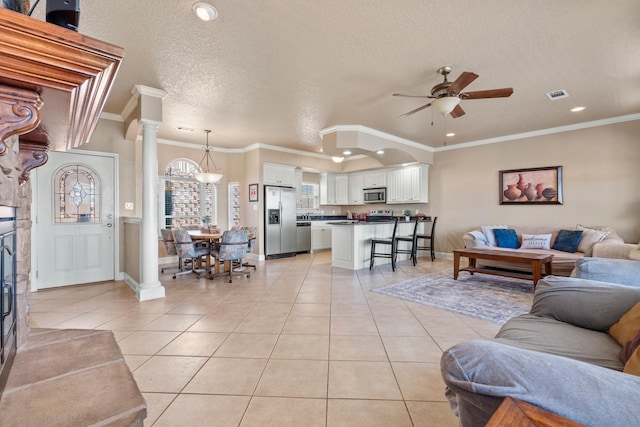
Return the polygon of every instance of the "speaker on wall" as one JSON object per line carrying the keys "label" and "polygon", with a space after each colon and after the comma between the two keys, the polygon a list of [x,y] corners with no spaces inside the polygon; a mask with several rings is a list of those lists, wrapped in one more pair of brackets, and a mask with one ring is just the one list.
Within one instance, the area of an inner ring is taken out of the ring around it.
{"label": "speaker on wall", "polygon": [[46,9],[46,21],[53,24],[75,31],[77,32],[80,14],[79,0],[47,0]]}

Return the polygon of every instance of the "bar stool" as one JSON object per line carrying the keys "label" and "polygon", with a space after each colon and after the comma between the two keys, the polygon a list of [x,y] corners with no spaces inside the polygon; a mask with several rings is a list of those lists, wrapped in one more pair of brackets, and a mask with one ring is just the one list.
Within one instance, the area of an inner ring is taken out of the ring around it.
{"label": "bar stool", "polygon": [[[395,221],[392,236],[391,238],[373,238],[371,241],[371,252],[370,271],[374,264],[375,257],[384,258],[390,258],[392,266],[392,271],[395,271],[395,260],[396,234],[398,222],[399,217],[395,217]],[[389,253],[383,252],[376,252],[376,245],[391,246],[391,249]]]}
{"label": "bar stool", "polygon": [[[417,262],[417,253],[416,249],[417,245],[417,234],[420,217],[416,217],[415,223],[412,235],[408,236],[399,236],[395,237],[395,248],[396,260],[397,258],[397,254],[410,254],[410,258],[412,261],[414,267]],[[400,248],[399,242],[406,242],[410,243],[410,247],[406,248]]]}
{"label": "bar stool", "polygon": [[[434,243],[435,230],[436,224],[438,217],[434,217],[433,220],[431,230],[429,234],[416,234],[415,254],[417,259],[417,254],[418,250],[429,250],[432,262],[435,260]],[[422,238],[422,240],[427,241],[421,244],[420,246],[419,242]]]}

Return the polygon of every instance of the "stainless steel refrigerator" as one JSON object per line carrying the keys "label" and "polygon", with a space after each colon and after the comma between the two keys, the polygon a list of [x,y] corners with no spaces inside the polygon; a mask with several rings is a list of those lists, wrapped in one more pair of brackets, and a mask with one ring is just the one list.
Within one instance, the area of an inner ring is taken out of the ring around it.
{"label": "stainless steel refrigerator", "polygon": [[265,221],[265,257],[268,259],[289,256],[294,256],[297,250],[297,232],[296,209],[296,189],[288,187],[264,186],[265,197],[264,201],[265,211],[264,215]]}

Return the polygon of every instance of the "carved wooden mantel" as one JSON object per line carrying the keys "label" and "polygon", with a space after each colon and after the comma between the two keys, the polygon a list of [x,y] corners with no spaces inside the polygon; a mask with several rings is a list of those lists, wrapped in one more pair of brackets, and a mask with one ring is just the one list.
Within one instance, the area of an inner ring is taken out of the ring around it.
{"label": "carved wooden mantel", "polygon": [[47,150],[62,151],[77,147],[88,141],[95,128],[124,55],[122,48],[88,37],[70,30],[5,9],[0,7],[0,157],[6,153],[5,139],[13,135],[20,135],[19,154],[22,163],[20,182],[27,181],[30,170],[47,162]]}

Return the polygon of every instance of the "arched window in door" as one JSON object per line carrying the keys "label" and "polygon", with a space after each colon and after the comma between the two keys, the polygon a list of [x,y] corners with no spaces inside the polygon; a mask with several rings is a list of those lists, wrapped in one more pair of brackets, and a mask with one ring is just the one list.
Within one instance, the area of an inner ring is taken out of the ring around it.
{"label": "arched window in door", "polygon": [[193,178],[193,174],[201,171],[197,163],[189,159],[180,158],[172,160],[165,170],[163,176],[159,177],[159,228],[175,229],[189,227],[198,228],[204,225],[217,225],[217,190],[215,184],[206,183],[200,183]]}
{"label": "arched window in door", "polygon": [[101,192],[101,185],[99,177],[95,171],[87,166],[79,164],[65,165],[57,171],[54,176],[53,183],[54,189],[53,193],[54,201],[54,223],[96,223],[100,222]]}

